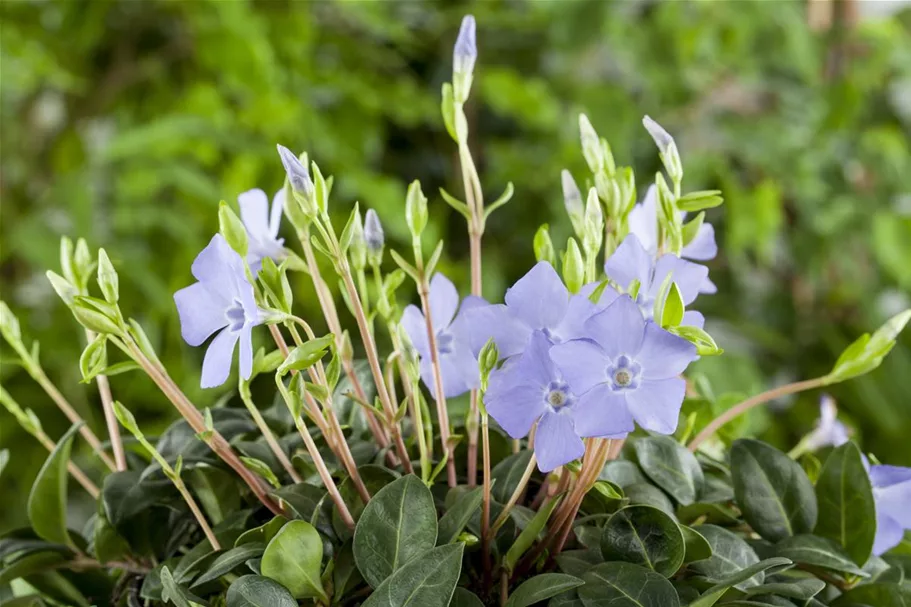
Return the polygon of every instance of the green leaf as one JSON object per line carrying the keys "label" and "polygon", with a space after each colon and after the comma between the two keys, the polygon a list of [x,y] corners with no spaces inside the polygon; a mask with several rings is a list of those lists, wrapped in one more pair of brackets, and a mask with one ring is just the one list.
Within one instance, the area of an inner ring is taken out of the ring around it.
{"label": "green leaf", "polygon": [[217,579],[243,564],[248,560],[259,557],[264,553],[265,545],[258,543],[246,543],[223,552],[214,560],[204,573],[195,580],[191,587],[197,587],[209,582]]}
{"label": "green leaf", "polygon": [[674,516],[674,506],[670,499],[662,490],[647,482],[631,484],[624,488],[624,495],[629,499],[631,504],[641,504],[653,506],[665,512],[670,515]]}
{"label": "green leaf", "polygon": [[450,602],[449,607],[484,607],[484,605],[481,601],[475,594],[463,587],[457,587]]}
{"label": "green leaf", "polygon": [[644,505],[632,505],[621,509],[612,515],[601,530],[600,547],[605,560],[610,561],[620,560],[644,566],[666,577],[673,575],[683,563],[685,552],[685,543],[683,534],[675,521],[660,509]]}
{"label": "green leaf", "polygon": [[699,191],[688,193],[677,200],[677,209],[688,212],[695,212],[716,207],[722,204],[723,200],[720,190],[708,190],[704,191]]}
{"label": "green leaf", "polygon": [[[720,583],[759,562],[759,559],[752,547],[741,538],[728,530],[712,525],[702,525],[694,529],[705,537],[712,549],[712,556],[707,559],[693,562],[689,566],[694,572],[705,577],[709,581],[713,583]],[[761,584],[765,580],[761,572],[736,582],[735,586],[740,589]]]}
{"label": "green leaf", "polygon": [[189,592],[174,579],[174,577],[168,567],[162,567],[160,575],[162,587],[162,601],[166,603],[171,603],[179,607],[192,607],[195,605],[204,605],[205,601]]}
{"label": "green leaf", "polygon": [[130,553],[130,548],[128,544],[107,519],[102,509],[96,516],[93,534],[94,553],[99,562],[104,563],[114,560],[119,560]]}
{"label": "green leaf", "polygon": [[518,561],[532,545],[546,525],[553,511],[563,499],[562,494],[550,500],[537,511],[529,523],[521,532],[507,552],[504,561],[504,565],[507,571],[512,571]]}
{"label": "green leaf", "polygon": [[459,543],[436,547],[418,556],[397,570],[378,587],[363,604],[362,607],[422,607],[449,605],[461,572],[461,564],[464,545]]}
{"label": "green leaf", "polygon": [[563,551],[556,556],[556,561],[561,571],[574,576],[580,577],[594,566],[604,562],[599,548],[595,549],[583,549]]}
{"label": "green leaf", "polygon": [[858,586],[849,590],[831,603],[832,607],[858,607],[862,605],[868,605],[872,607],[906,607],[911,604],[911,588],[905,585],[886,583],[873,583]]}
{"label": "green leaf", "polygon": [[732,445],[731,456],[732,477],[736,501],[743,511],[744,518],[756,532],[769,541],[776,542],[788,537],[812,531],[817,519],[817,504],[813,486],[806,474],[799,464],[783,453],[764,443],[751,439],[739,439]]}
{"label": "green leaf", "polygon": [[258,527],[246,531],[239,536],[233,546],[238,547],[247,544],[258,544],[267,545],[283,527],[287,521],[283,516],[276,516],[268,522]]}
{"label": "green leaf", "polygon": [[510,201],[514,193],[514,187],[512,182],[508,182],[504,192],[498,198],[488,205],[486,207],[484,211],[484,217],[485,223],[487,218],[496,210]]}
{"label": "green leaf", "polygon": [[772,582],[768,582],[760,586],[750,588],[745,591],[746,596],[776,595],[806,601],[818,594],[826,587],[826,583],[821,580],[813,578],[806,578],[802,579],[785,579],[781,581]]}
{"label": "green leaf", "polygon": [[819,515],[814,534],[831,539],[841,545],[858,566],[863,566],[871,554],[876,532],[876,513],[871,484],[859,450],[853,442],[848,442],[832,451],[821,471],[816,484],[815,490],[819,506]]}
{"label": "green leaf", "polygon": [[439,531],[437,543],[441,545],[454,542],[482,503],[483,498],[482,487],[477,487],[469,491],[462,493],[453,504],[439,520]]}
{"label": "green leaf", "polygon": [[532,455],[532,451],[526,449],[509,456],[498,463],[491,472],[491,477],[496,481],[491,493],[494,500],[501,503],[506,503],[517,488]]}
{"label": "green leaf", "polygon": [[336,597],[344,596],[348,590],[353,588],[362,582],[363,579],[358,570],[355,561],[351,542],[346,542],[341,548],[336,550],[332,563],[333,595]]}
{"label": "green leaf", "polygon": [[597,565],[583,576],[585,584],[576,590],[585,607],[679,607],[680,603],[677,593],[671,583],[662,576],[648,569],[633,564],[621,562],[608,562]]}
{"label": "green leaf", "polygon": [[446,129],[454,141],[458,143],[458,138],[455,127],[454,108],[454,98],[453,87],[451,83],[447,82],[442,85],[442,90],[441,111]]}
{"label": "green leaf", "polygon": [[292,370],[300,371],[305,370],[314,364],[322,358],[333,343],[334,338],[331,334],[326,336],[308,341],[292,350],[286,360],[279,367],[278,372],[283,375]]}
{"label": "green leaf", "polygon": [[471,220],[471,213],[466,203],[463,202],[447,192],[442,186],[439,191],[445,202],[451,206],[455,210],[464,216],[467,220]]}
{"label": "green leaf", "polygon": [[660,323],[663,328],[677,326],[682,322],[685,309],[682,297],[676,283],[671,283],[665,302]]}
{"label": "green leaf", "polygon": [[892,317],[872,335],[864,334],[844,350],[837,360],[831,372],[827,377],[827,384],[835,383],[867,373],[878,367],[894,345],[897,337],[911,319],[911,308]]}
{"label": "green leaf", "polygon": [[528,607],[538,602],[543,601],[563,592],[584,585],[584,581],[574,576],[558,573],[544,573],[531,578],[525,581],[514,591],[510,595],[504,607]]}
{"label": "green leaf", "polygon": [[679,504],[686,505],[695,502],[704,484],[704,477],[701,467],[693,454],[673,439],[665,436],[655,436],[638,439],[633,446],[641,468],[654,483],[673,497]]}
{"label": "green leaf", "polygon": [[82,424],[77,422],[61,438],[41,468],[32,486],[27,505],[27,515],[36,534],[47,541],[63,544],[76,548],[67,531],[66,516],[67,488],[67,468],[74,438]]}
{"label": "green leaf", "polygon": [[678,525],[684,537],[685,549],[684,563],[687,563],[706,559],[712,557],[712,548],[707,539],[700,533],[691,527],[684,525]]}
{"label": "green leaf", "polygon": [[326,597],[320,578],[323,545],[319,534],[309,522],[297,520],[286,523],[267,546],[262,558],[261,569],[262,575],[277,581],[288,589],[295,598],[319,598],[325,601]]}
{"label": "green leaf", "polygon": [[431,492],[417,476],[407,475],[392,482],[373,496],[362,513],[356,527],[353,540],[354,557],[359,570],[369,584],[375,588],[396,571],[414,558],[435,546],[438,532],[436,510]]}
{"label": "green leaf", "polygon": [[246,575],[235,580],[228,589],[225,598],[227,607],[297,607],[298,603],[287,589],[280,584],[264,576],[252,575]]}
{"label": "green leaf", "polygon": [[862,577],[868,577],[867,573],[860,569],[840,546],[830,539],[812,535],[798,535],[779,542],[776,546],[776,554],[802,564],[820,567],[834,571]]}
{"label": "green leaf", "polygon": [[708,589],[696,600],[690,603],[687,607],[712,607],[730,588],[744,588],[748,591],[753,588],[763,587],[756,584],[746,587],[746,583],[761,575],[762,580],[765,576],[765,572],[777,571],[791,565],[791,561],[784,558],[770,558],[735,571],[729,576],[719,580],[717,584]]}
{"label": "green leaf", "polygon": [[44,551],[30,553],[9,562],[4,568],[0,569],[0,588],[18,578],[23,578],[31,574],[49,570],[54,567],[69,560],[71,555],[63,553],[58,550]]}

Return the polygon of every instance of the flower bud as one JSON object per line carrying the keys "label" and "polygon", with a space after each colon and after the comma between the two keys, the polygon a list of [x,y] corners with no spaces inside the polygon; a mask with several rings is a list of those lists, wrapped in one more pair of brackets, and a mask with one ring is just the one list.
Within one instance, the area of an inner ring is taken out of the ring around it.
{"label": "flower bud", "polygon": [[427,199],[424,195],[421,189],[420,182],[417,179],[410,184],[407,192],[406,203],[406,221],[414,239],[419,239],[426,226],[428,217],[427,206]]}
{"label": "flower bud", "polygon": [[21,342],[21,334],[19,322],[17,318],[4,301],[0,300],[0,330],[7,341],[11,342]]}
{"label": "flower bud", "polygon": [[596,174],[602,171],[604,167],[604,151],[597,133],[593,127],[587,116],[584,113],[579,115],[579,126],[581,143],[584,157],[591,171]]}
{"label": "flower bud", "polygon": [[583,228],[584,210],[582,200],[581,193],[569,170],[562,170],[561,175],[562,187],[565,207],[572,224],[574,232],[578,237],[582,238]]}
{"label": "flower bud", "polygon": [[103,248],[98,251],[98,259],[97,280],[105,299],[109,303],[114,304],[118,301],[119,295],[119,282],[118,275],[111,262],[105,250]]}
{"label": "flower bud", "polygon": [[568,289],[572,293],[576,293],[580,290],[584,283],[584,274],[585,268],[582,255],[579,247],[575,239],[570,238],[568,242],[568,246],[563,258],[563,279]]}
{"label": "flower bud", "polygon": [[363,231],[365,242],[370,263],[378,265],[382,260],[384,245],[384,232],[380,221],[377,214],[374,209],[367,209],[365,217]]}
{"label": "flower bud", "polygon": [[498,349],[494,341],[491,337],[483,347],[480,352],[478,357],[481,382],[482,387],[486,390],[487,381],[491,372],[497,365],[499,358]]}
{"label": "flower bud", "polygon": [[682,165],[676,143],[669,133],[655,121],[646,115],[643,119],[643,124],[653,139],[659,150],[662,161],[673,183],[677,184],[682,180],[683,174]]}
{"label": "flower bud", "polygon": [[94,264],[87,243],[83,238],[79,238],[76,243],[73,259],[73,271],[75,279],[73,283],[80,293],[86,293],[88,288],[88,282],[94,268]]}
{"label": "flower bud", "polygon": [[534,237],[533,246],[537,262],[546,261],[555,267],[555,252],[552,241],[549,234],[549,227],[546,223],[539,227]]}
{"label": "flower bud", "polygon": [[453,85],[455,102],[464,103],[467,99],[471,88],[473,72],[477,57],[476,36],[476,23],[473,15],[466,15],[462,21],[458,37],[454,47],[453,56]]}
{"label": "flower bud", "polygon": [[309,198],[313,195],[314,187],[307,169],[297,156],[287,148],[277,143],[278,152],[290,183],[294,192]]}
{"label": "flower bud", "polygon": [[68,280],[52,271],[48,270],[46,275],[55,291],[68,307],[72,304],[74,299],[79,293],[78,289],[69,282]]}
{"label": "flower bud", "polygon": [[64,235],[61,239],[60,250],[60,261],[61,269],[66,280],[73,284],[76,281],[73,263],[74,247],[72,240]]}
{"label": "flower bud", "polygon": [[597,191],[593,186],[589,191],[585,208],[584,220],[583,245],[586,251],[590,255],[595,255],[600,249],[603,241],[604,229],[604,220],[600,202]]}
{"label": "flower bud", "polygon": [[366,267],[368,251],[359,209],[355,207],[355,215],[352,221],[350,239],[348,249],[352,265],[355,270],[362,270]]}

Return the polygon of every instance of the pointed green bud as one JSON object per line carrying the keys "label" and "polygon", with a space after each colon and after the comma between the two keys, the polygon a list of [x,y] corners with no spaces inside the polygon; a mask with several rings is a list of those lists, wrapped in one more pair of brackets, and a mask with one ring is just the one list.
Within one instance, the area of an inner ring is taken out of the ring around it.
{"label": "pointed green bud", "polygon": [[534,237],[533,246],[537,261],[546,261],[553,266],[556,265],[555,261],[556,259],[555,250],[549,234],[549,226],[546,224],[542,224],[537,231]]}
{"label": "pointed green bud", "polygon": [[563,259],[563,279],[566,286],[571,293],[578,293],[584,283],[584,274],[585,268],[581,251],[575,239],[570,238]]}
{"label": "pointed green bud", "polygon": [[487,384],[490,374],[497,364],[499,360],[499,356],[498,349],[494,341],[491,337],[483,347],[480,352],[478,357],[481,382],[482,389],[486,391]]}
{"label": "pointed green bud", "polygon": [[422,192],[420,182],[416,180],[410,184],[407,192],[406,201],[406,221],[409,228],[414,239],[419,239],[426,226],[428,218],[427,203],[427,199]]}
{"label": "pointed green bud", "polygon": [[71,306],[75,297],[79,295],[78,289],[66,279],[52,271],[48,270],[46,274],[47,277],[58,296],[65,302],[67,306]]}
{"label": "pointed green bud", "polygon": [[596,174],[602,172],[605,164],[603,148],[598,135],[587,116],[584,113],[579,115],[579,123],[580,137],[583,155],[591,171]]}
{"label": "pointed green bud", "polygon": [[665,129],[647,115],[643,119],[643,124],[653,139],[659,150],[660,156],[668,174],[673,184],[678,184],[682,181],[683,175],[683,170],[681,161],[675,141]]}
{"label": "pointed green bud", "polygon": [[584,232],[584,220],[585,210],[583,205],[581,193],[574,179],[568,170],[563,170],[561,173],[562,188],[565,208],[569,217],[575,234],[581,239]]}
{"label": "pointed green bud", "polygon": [[66,280],[74,284],[76,280],[74,261],[74,245],[70,237],[62,236],[60,246],[60,261],[61,269]]}
{"label": "pointed green bud", "polygon": [[365,216],[363,230],[363,234],[366,246],[369,263],[372,265],[379,265],[382,261],[384,246],[384,233],[382,225],[375,210],[373,209],[368,209]]}
{"label": "pointed green bud", "polygon": [[583,241],[583,247],[588,255],[596,255],[600,249],[603,242],[604,232],[604,220],[599,197],[596,189],[593,186],[589,191],[585,207]]}
{"label": "pointed green bud", "polygon": [[0,329],[5,339],[11,343],[21,343],[21,332],[18,319],[4,301],[0,300]]}
{"label": "pointed green bud", "polygon": [[113,304],[117,303],[119,296],[119,282],[118,275],[111,262],[105,250],[101,247],[98,254],[98,261],[97,278],[99,286],[107,302]]}

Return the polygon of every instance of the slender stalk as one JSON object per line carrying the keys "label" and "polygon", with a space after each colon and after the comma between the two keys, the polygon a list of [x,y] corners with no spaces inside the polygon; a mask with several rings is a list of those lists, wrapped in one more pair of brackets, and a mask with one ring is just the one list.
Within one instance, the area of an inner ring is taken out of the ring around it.
{"label": "slender stalk", "polygon": [[[302,439],[312,459],[320,477],[339,513],[343,521],[349,529],[353,530],[355,525],[354,520],[347,506],[342,498],[334,481],[322,457],[307,428],[302,416],[295,414],[295,424]],[[276,383],[289,410],[293,412],[292,398],[280,377],[276,375]]]}
{"label": "slender stalk", "polygon": [[[115,466],[118,471],[125,471],[127,468],[127,464],[124,450],[120,435],[120,431],[118,422],[114,413],[113,400],[109,382],[107,376],[100,374],[96,376],[96,383],[98,388],[101,401],[107,429],[114,456]],[[95,340],[95,333],[86,328],[85,332],[88,344]]]}
{"label": "slender stalk", "polygon": [[755,407],[784,396],[824,386],[828,379],[824,376],[817,378],[797,382],[778,387],[754,396],[730,408],[711,421],[688,445],[688,449],[692,452],[696,452],[700,445],[724,425],[746,412]]}
{"label": "slender stalk", "polygon": [[519,500],[521,496],[524,492],[537,463],[534,452],[532,455],[526,468],[523,473],[516,488],[505,505],[500,514],[491,526],[491,534],[495,535],[497,531],[508,519],[509,513]]}
{"label": "slender stalk", "polygon": [[509,576],[506,570],[502,570],[500,578],[500,605],[504,606],[507,604],[509,596]]}
{"label": "slender stalk", "polygon": [[177,477],[174,483],[181,495],[188,505],[193,515],[199,524],[213,549],[217,551],[221,549],[221,546],[199,507],[196,501],[181,479]]}
{"label": "slender stalk", "polygon": [[139,364],[189,424],[196,433],[207,437],[204,442],[241,477],[260,502],[277,515],[283,514],[282,508],[269,494],[261,478],[247,468],[234,452],[225,438],[216,430],[208,431],[203,416],[170,377],[164,367],[149,360],[135,342],[129,337],[125,344],[114,337],[113,341]]}
{"label": "slender stalk", "polygon": [[600,445],[592,462],[584,484],[580,483],[575,503],[570,511],[551,553],[551,559],[562,550],[572,528],[572,524],[585,496],[597,480],[601,470],[602,470],[610,452],[612,442],[609,438],[604,444]]}
{"label": "slender stalk", "polygon": [[490,526],[491,478],[491,469],[489,435],[489,419],[486,412],[481,412],[482,446],[482,456],[483,478],[481,523],[482,549],[484,568],[484,584],[486,590],[490,588],[490,572],[491,568],[490,557],[490,543],[491,539]]}

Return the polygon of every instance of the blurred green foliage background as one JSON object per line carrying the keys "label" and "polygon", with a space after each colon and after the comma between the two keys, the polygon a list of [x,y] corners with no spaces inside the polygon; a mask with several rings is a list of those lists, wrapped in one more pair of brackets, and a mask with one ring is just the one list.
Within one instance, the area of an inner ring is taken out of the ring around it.
{"label": "blurred green foliage background", "polygon": [[[182,344],[171,294],[191,281],[189,263],[217,229],[217,204],[255,186],[274,192],[284,179],[274,143],[308,152],[335,181],[332,203],[341,222],[355,199],[379,212],[394,246],[405,245],[404,194],[407,182],[420,178],[433,206],[427,242],[447,241],[442,270],[468,291],[465,222],[436,195],[439,186],[461,195],[456,151],[439,117],[440,86],[451,75],[451,48],[463,13],[476,14],[480,54],[469,112],[474,150],[488,201],[513,180],[516,198],[489,221],[485,247],[485,295],[495,299],[534,262],[530,238],[539,224],[549,222],[558,245],[570,235],[560,192],[559,169],[586,175],[578,143],[577,114],[585,110],[620,162],[636,167],[641,193],[660,165],[655,148],[639,121],[647,112],[676,136],[684,160],[686,189],[722,188],[727,204],[708,215],[717,228],[722,252],[710,266],[720,294],[699,300],[725,356],[697,363],[717,393],[754,393],[780,383],[826,373],[844,345],[909,304],[911,266],[911,13],[811,29],[804,2],[484,1],[455,3],[234,1],[143,2],[70,0],[0,3],[2,198],[0,273],[2,296],[19,316],[27,336],[40,341],[42,361],[50,376],[102,436],[103,422],[95,388],[78,383],[82,333],[43,277],[46,268],[58,269],[58,240],[63,233],[106,248],[120,272],[123,310],[142,322],[175,379],[200,406],[211,405],[233,389],[202,391],[197,387],[202,351]],[[911,465],[911,331],[878,371],[832,390],[846,419],[856,428],[864,446],[889,463]],[[11,449],[12,461],[0,478],[0,529],[22,521],[28,488],[46,454],[3,410],[0,414],[0,446]],[[791,446],[813,425],[818,394],[812,393],[752,417],[746,430]],[[154,435],[176,417],[165,399],[138,373],[112,378],[113,391]],[[4,349],[0,381],[23,406],[34,408],[52,437],[61,435],[68,423]],[[304,317],[322,325],[314,297],[300,279],[296,302]],[[79,456],[86,468],[93,466],[84,444]]]}

